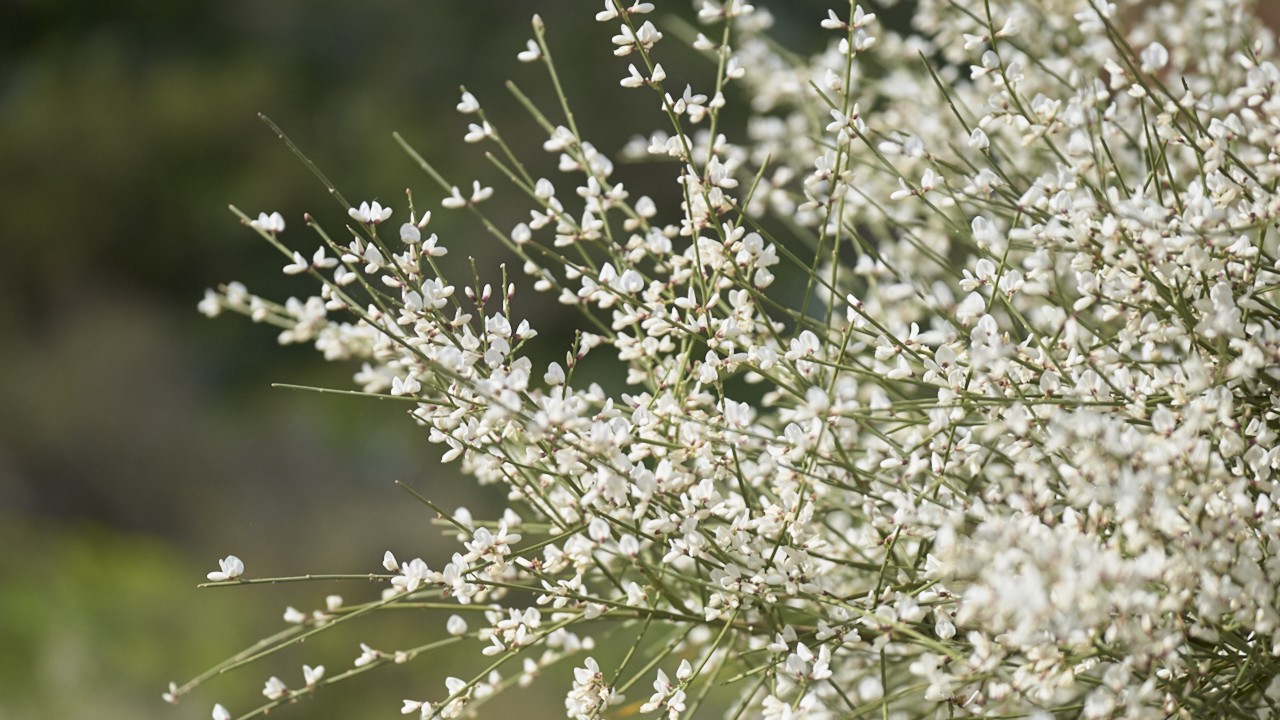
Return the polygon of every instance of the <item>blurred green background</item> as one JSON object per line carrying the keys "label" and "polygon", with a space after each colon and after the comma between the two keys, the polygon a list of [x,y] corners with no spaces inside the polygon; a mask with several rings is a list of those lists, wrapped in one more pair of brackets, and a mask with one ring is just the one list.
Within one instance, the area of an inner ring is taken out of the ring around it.
{"label": "blurred green background", "polygon": [[[454,111],[460,82],[477,94],[512,145],[526,149],[535,172],[551,175],[555,159],[540,152],[541,137],[501,85],[509,77],[543,102],[551,97],[539,67],[519,64],[533,11],[543,14],[579,119],[598,148],[613,153],[634,133],[662,126],[654,97],[619,90],[626,63],[609,55],[616,27],[591,20],[600,2],[469,0],[271,2],[259,0],[0,0],[0,451],[0,719],[207,718],[215,700],[240,713],[253,705],[270,673],[298,686],[302,662],[346,669],[364,640],[389,648],[413,645],[440,632],[445,617],[399,615],[324,639],[211,683],[171,708],[159,700],[168,680],[183,681],[279,627],[285,604],[314,609],[333,591],[357,601],[377,593],[363,584],[198,590],[194,586],[229,552],[242,557],[251,576],[377,570],[384,549],[440,565],[456,547],[429,523],[431,513],[392,483],[401,479],[449,509],[463,504],[484,515],[501,499],[440,466],[423,433],[390,406],[269,388],[273,381],[347,388],[353,368],[326,365],[307,348],[278,348],[273,330],[231,316],[208,321],[194,311],[205,287],[238,278],[269,298],[310,291],[281,277],[282,259],[227,212],[231,202],[250,214],[279,209],[291,225],[284,239],[309,252],[315,245],[300,220],[310,210],[338,237],[346,215],[256,116],[261,111],[277,121],[354,202],[377,199],[405,218],[404,189],[411,186],[460,270],[471,255],[491,278],[503,254],[469,219],[439,211],[440,194],[389,138],[398,129],[457,184],[499,179],[475,148],[460,143],[468,121]],[[279,718],[398,717],[399,698],[441,697],[443,677],[469,668],[425,661],[324,692],[325,700],[276,711]],[[783,3],[782,32],[812,39],[823,2]],[[550,338],[568,322],[548,301],[526,297],[525,311]],[[531,715],[529,695],[515,701],[527,717],[559,717],[562,686],[536,700],[548,713]],[[519,202],[497,212],[509,227],[524,213]],[[655,170],[623,169],[629,185]],[[701,79],[675,72],[673,89]],[[473,666],[480,655],[469,647],[460,663]]]}

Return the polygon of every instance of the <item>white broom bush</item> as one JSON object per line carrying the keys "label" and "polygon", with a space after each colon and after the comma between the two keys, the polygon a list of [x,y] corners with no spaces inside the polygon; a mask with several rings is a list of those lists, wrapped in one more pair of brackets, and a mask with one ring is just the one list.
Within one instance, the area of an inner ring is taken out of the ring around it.
{"label": "white broom bush", "polygon": [[[607,2],[599,12],[601,55],[616,63],[621,85],[648,96],[666,118],[610,159],[570,113],[571,84],[539,19],[519,60],[544,64],[560,105],[541,109],[516,91],[547,139],[541,148],[510,147],[474,95],[464,92],[458,110],[472,117],[466,140],[482,146],[511,183],[501,190],[442,176],[402,140],[449,210],[468,212],[524,262],[498,288],[439,275],[449,239],[429,234],[430,213],[351,202],[348,228],[296,230],[277,214],[239,217],[289,258],[284,272],[313,277],[318,294],[277,304],[232,283],[207,293],[203,313],[234,312],[281,327],[280,343],[311,344],[328,359],[357,367],[353,392],[396,399],[466,475],[505,488],[510,506],[496,518],[447,513],[458,550],[443,568],[388,553],[372,576],[385,588],[360,602],[287,613],[284,632],[165,695],[173,702],[212,675],[323,632],[349,632],[356,648],[361,617],[398,606],[437,608],[450,637],[417,647],[370,648],[304,670],[302,684],[265,679],[265,701],[242,698],[214,707],[214,718],[252,717],[365,671],[427,655],[443,644],[484,659],[482,673],[406,690],[402,713],[420,718],[482,716],[486,700],[558,663],[574,667],[563,705],[568,717],[896,718],[991,717],[1071,718],[1272,717],[1280,713],[1280,443],[1280,78],[1274,37],[1244,0],[1108,3],[1091,0],[919,0],[908,35],[889,30],[857,5],[835,7],[818,28],[830,40],[816,57],[797,57],[770,38],[771,14],[739,0],[702,3],[695,30],[646,3]],[[551,364],[529,359],[535,329],[516,296],[548,292],[581,312],[580,332]],[[648,158],[657,197],[615,181],[614,163]],[[620,382],[607,388],[574,377],[587,354],[615,360]],[[688,41],[710,61],[677,74],[663,69],[664,49]],[[231,556],[209,577],[216,584],[266,582]],[[529,209],[527,222],[500,228],[485,212],[499,202]],[[560,159],[554,177],[533,177],[520,158],[545,151]],[[713,83],[681,88],[670,79],[713,71]]]}

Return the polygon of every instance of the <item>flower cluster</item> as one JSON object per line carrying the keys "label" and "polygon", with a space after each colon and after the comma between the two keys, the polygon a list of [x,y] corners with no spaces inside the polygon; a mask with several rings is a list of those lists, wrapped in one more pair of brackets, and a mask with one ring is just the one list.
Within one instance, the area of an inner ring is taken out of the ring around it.
{"label": "flower cluster", "polygon": [[[560,175],[531,177],[474,94],[464,92],[458,111],[477,117],[465,140],[489,145],[530,219],[504,231],[483,214],[496,191],[475,181],[467,195],[408,147],[453,209],[473,213],[521,259],[532,286],[581,311],[582,328],[561,363],[535,364],[526,344],[538,335],[512,302],[518,282],[456,289],[433,261],[446,250],[416,213],[390,238],[380,228],[395,212],[376,203],[351,206],[347,240],[335,240],[308,217],[322,244],[314,252],[291,249],[280,216],[240,217],[320,287],[316,297],[276,304],[232,283],[205,296],[205,314],[234,311],[281,327],[281,343],[309,343],[331,360],[359,363],[359,391],[394,398],[465,473],[506,488],[511,506],[493,522],[452,514],[461,548],[441,570],[386,554],[383,596],[308,617],[271,647],[403,601],[475,608],[484,624],[449,618],[449,642],[468,642],[491,663],[472,680],[450,677],[433,701],[405,700],[404,713],[454,718],[562,660],[576,664],[564,707],[572,719],[643,713],[694,718],[717,685],[738,689],[724,709],[733,717],[1264,717],[1280,711],[1280,442],[1280,67],[1272,34],[1253,20],[1245,0],[1109,3],[1099,0],[919,0],[909,32],[889,29],[857,4],[833,10],[815,27],[831,39],[818,55],[802,60],[770,39],[771,14],[740,0],[701,3],[702,32],[660,22],[652,3],[605,1],[601,51],[618,56],[620,86],[650,96],[665,123],[622,148],[627,158],[654,160],[654,177],[677,182],[679,202],[668,207],[614,180],[614,164],[566,114],[562,126],[537,109]],[[681,35],[709,59],[696,86],[673,87],[658,58]],[[607,353],[616,361],[618,383],[606,387],[573,377],[585,355]],[[599,622],[629,652],[612,668],[585,654]],[[414,658],[440,643],[401,651],[364,650],[346,675]],[[567,107],[541,20],[519,59],[544,64]],[[271,677],[263,693],[275,704],[329,682],[318,665],[298,691]],[[244,566],[228,557],[216,579],[237,579]]]}

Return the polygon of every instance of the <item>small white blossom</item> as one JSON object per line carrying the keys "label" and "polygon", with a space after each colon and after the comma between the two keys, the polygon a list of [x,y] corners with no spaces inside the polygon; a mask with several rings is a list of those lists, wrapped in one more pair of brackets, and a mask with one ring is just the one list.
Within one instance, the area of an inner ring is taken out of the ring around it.
{"label": "small white blossom", "polygon": [[288,688],[280,678],[273,676],[266,681],[263,691],[263,695],[269,699],[274,700],[284,697],[288,692]]}
{"label": "small white blossom", "polygon": [[250,226],[263,232],[275,234],[283,232],[285,228],[285,222],[283,216],[278,212],[273,212],[269,215],[266,213],[259,213],[258,218],[249,222]]}
{"label": "small white blossom", "polygon": [[464,137],[464,141],[468,143],[474,143],[495,137],[494,131],[492,127],[486,120],[478,124],[473,123],[468,126],[468,131]]}
{"label": "small white blossom", "polygon": [[221,314],[223,308],[221,299],[217,293],[210,289],[205,291],[203,298],[198,304],[197,308],[200,313],[210,318],[216,317]]}
{"label": "small white blossom", "polygon": [[295,251],[293,254],[293,262],[287,265],[283,268],[283,272],[288,275],[296,275],[308,271],[311,266],[305,257],[300,253]]}
{"label": "small white blossom", "polygon": [[431,572],[425,562],[420,558],[416,558],[411,561],[400,566],[400,574],[392,579],[392,585],[400,591],[408,593],[419,589],[424,583],[428,582],[431,576]]}
{"label": "small white blossom", "polygon": [[859,682],[857,688],[858,695],[861,700],[866,703],[873,703],[878,701],[883,697],[884,689],[880,680],[877,676],[868,675]]}
{"label": "small white blossom", "polygon": [[457,636],[465,635],[468,629],[467,622],[460,616],[455,614],[450,616],[446,624],[447,631],[450,635]]}
{"label": "small white blossom", "polygon": [[1141,71],[1149,73],[1156,72],[1165,68],[1169,61],[1169,52],[1163,45],[1158,42],[1154,42],[1147,46],[1140,54],[1141,64]]}
{"label": "small white blossom", "polygon": [[239,558],[233,555],[230,555],[218,561],[220,570],[211,572],[207,574],[208,580],[215,582],[223,582],[239,578],[244,573],[244,564]]}
{"label": "small white blossom", "polygon": [[369,665],[383,658],[384,654],[380,651],[373,648],[361,642],[361,653],[354,662],[354,666],[358,668]]}
{"label": "small white blossom", "polygon": [[526,49],[517,54],[517,59],[521,62],[525,63],[536,62],[542,58],[541,50],[538,45],[534,40],[531,39],[526,41]]}
{"label": "small white blossom", "polygon": [[457,106],[458,113],[468,114],[476,112],[480,110],[479,102],[473,94],[464,90],[462,93],[461,100]]}
{"label": "small white blossom", "polygon": [[370,225],[375,225],[385,221],[392,215],[392,208],[383,208],[378,201],[373,201],[371,205],[369,202],[362,202],[359,208],[352,208],[348,210],[348,214],[354,219],[362,223]]}

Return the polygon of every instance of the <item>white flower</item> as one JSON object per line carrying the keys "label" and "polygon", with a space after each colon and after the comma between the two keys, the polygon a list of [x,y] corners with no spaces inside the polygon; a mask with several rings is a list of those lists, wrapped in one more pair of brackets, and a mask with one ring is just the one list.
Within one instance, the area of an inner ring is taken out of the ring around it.
{"label": "white flower", "polygon": [[325,671],[325,666],[319,665],[314,667],[304,664],[302,669],[306,687],[312,687],[323,678]]}
{"label": "white flower", "polygon": [[392,585],[402,592],[413,592],[430,580],[431,572],[426,563],[420,558],[416,558],[406,564],[401,565],[400,574],[392,579]]}
{"label": "white flower", "polygon": [[621,86],[627,88],[637,88],[646,85],[648,81],[637,69],[633,63],[628,68],[629,76],[620,81]]}
{"label": "white flower", "polygon": [[217,582],[223,582],[236,579],[244,572],[244,564],[239,558],[233,555],[230,555],[219,561],[220,570],[208,573],[207,577],[210,581]]}
{"label": "white flower", "polygon": [[278,699],[283,697],[287,694],[288,690],[284,682],[277,677],[273,676],[266,681],[263,691],[263,695],[272,700]]}
{"label": "white flower", "polygon": [[461,636],[466,634],[468,627],[466,622],[461,616],[454,614],[449,617],[446,624],[447,631],[450,635],[457,636]]}
{"label": "white flower", "polygon": [[482,187],[479,181],[473,181],[473,192],[469,200],[470,204],[477,204],[491,197],[494,191],[492,187]]}
{"label": "white flower", "polygon": [[468,131],[463,140],[468,143],[475,143],[487,139],[493,138],[495,135],[493,128],[486,120],[479,124],[473,123],[469,124]]}
{"label": "white flower", "polygon": [[971,50],[981,46],[986,43],[989,38],[984,34],[974,34],[964,33],[962,36],[964,40],[963,47],[964,50]]}
{"label": "white flower", "polygon": [[833,30],[842,30],[847,28],[846,23],[839,18],[833,9],[828,9],[828,14],[827,18],[823,19],[820,24],[822,28]]}
{"label": "white flower", "polygon": [[928,192],[945,183],[945,179],[931,168],[926,168],[920,183],[921,192]]}
{"label": "white flower", "polygon": [[295,275],[303,273],[309,270],[311,266],[305,257],[299,252],[295,251],[293,254],[292,262],[283,268],[283,272],[288,275]]}
{"label": "white flower", "polygon": [[526,45],[526,49],[517,54],[517,58],[520,62],[527,63],[534,62],[542,58],[542,54],[538,44],[532,39],[528,39]]}
{"label": "white flower", "polygon": [[900,200],[919,194],[918,191],[911,188],[906,183],[905,179],[899,178],[898,181],[900,189],[890,194],[890,199],[895,201]]}
{"label": "white flower", "polygon": [[366,644],[360,643],[361,653],[354,662],[354,666],[358,668],[368,665],[384,657],[382,652],[371,647]]}
{"label": "white flower", "polygon": [[362,202],[359,208],[352,208],[348,210],[348,214],[354,219],[364,224],[373,225],[379,224],[388,219],[392,213],[392,208],[383,208],[378,201],[373,201],[371,204],[367,202]]}
{"label": "white flower", "polygon": [[[614,5],[614,0],[605,0],[603,11],[596,13],[595,18],[596,22],[606,22],[618,18],[619,14]],[[646,14],[654,11],[654,3],[644,2],[637,0],[631,6],[623,9],[622,13],[627,15],[640,14]]]}
{"label": "white flower", "polygon": [[1158,42],[1153,42],[1144,49],[1140,55],[1141,63],[1141,71],[1151,73],[1159,71],[1166,67],[1169,61],[1169,53],[1165,46]]}
{"label": "white flower", "polygon": [[216,317],[221,314],[223,309],[221,300],[218,294],[211,289],[207,289],[202,299],[198,304],[197,308],[200,313],[210,318]]}
{"label": "white flower", "polygon": [[563,368],[556,361],[549,364],[547,371],[544,375],[544,382],[552,386],[561,385],[566,381],[566,376]]}
{"label": "white flower", "polygon": [[250,226],[261,231],[273,234],[277,234],[284,231],[285,227],[285,222],[283,216],[278,212],[273,212],[269,215],[265,213],[259,213],[258,219],[250,221]]}
{"label": "white flower", "polygon": [[619,15],[614,4],[614,0],[604,0],[604,10],[597,13],[594,17],[597,22],[607,22],[616,19]]}
{"label": "white flower", "polygon": [[461,100],[457,106],[458,112],[465,114],[473,113],[480,110],[480,106],[475,96],[471,93],[464,90],[462,93]]}
{"label": "white flower", "polygon": [[453,186],[449,197],[445,198],[441,203],[444,207],[452,209],[458,209],[466,206],[467,202],[457,186]]}
{"label": "white flower", "polygon": [[404,378],[397,377],[393,378],[390,393],[393,396],[415,396],[420,392],[422,387],[420,382],[412,373]]}
{"label": "white flower", "polygon": [[212,711],[212,720],[231,720],[232,716],[230,712],[221,704],[215,704],[215,705]]}
{"label": "white flower", "polygon": [[619,47],[613,53],[618,56],[624,56],[629,54],[637,48],[651,49],[663,36],[651,22],[646,20],[634,33],[628,25],[622,25],[618,34],[612,38],[612,42]]}

